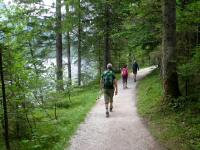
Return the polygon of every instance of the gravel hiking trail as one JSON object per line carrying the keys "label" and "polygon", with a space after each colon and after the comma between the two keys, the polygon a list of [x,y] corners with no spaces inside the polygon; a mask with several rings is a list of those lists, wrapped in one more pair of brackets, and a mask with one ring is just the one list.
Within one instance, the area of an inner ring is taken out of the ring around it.
{"label": "gravel hiking trail", "polygon": [[[113,112],[110,112],[110,117],[108,118],[105,117],[105,110],[103,97],[100,98],[87,116],[84,122],[80,126],[75,135],[71,137],[70,146],[65,150],[161,150],[161,148],[151,135],[142,121],[137,112],[136,103],[136,86],[138,81],[136,82],[133,81],[133,75],[131,74],[128,80],[128,89],[123,89],[121,80],[118,81],[118,87],[119,91],[117,96],[114,96],[114,103]],[[155,67],[147,67],[149,68],[142,69],[138,72],[137,76],[137,80],[141,80],[145,76],[151,72]]]}

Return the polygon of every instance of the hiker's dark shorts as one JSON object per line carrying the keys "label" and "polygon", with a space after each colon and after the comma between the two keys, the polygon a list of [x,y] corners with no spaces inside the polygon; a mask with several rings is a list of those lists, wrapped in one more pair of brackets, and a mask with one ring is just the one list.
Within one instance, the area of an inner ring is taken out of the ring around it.
{"label": "hiker's dark shorts", "polygon": [[123,83],[127,83],[127,80],[128,76],[122,76],[122,79]]}
{"label": "hiker's dark shorts", "polygon": [[104,89],[104,96],[105,104],[108,104],[110,101],[112,103],[113,102],[114,90],[115,89]]}

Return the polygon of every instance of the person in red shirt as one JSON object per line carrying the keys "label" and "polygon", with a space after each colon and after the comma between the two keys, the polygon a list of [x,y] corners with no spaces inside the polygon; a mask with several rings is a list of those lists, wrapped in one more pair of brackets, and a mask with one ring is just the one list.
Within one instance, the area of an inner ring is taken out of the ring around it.
{"label": "person in red shirt", "polygon": [[121,74],[123,83],[123,87],[124,89],[127,88],[127,84],[128,74],[128,70],[127,65],[123,65],[125,66],[121,69]]}

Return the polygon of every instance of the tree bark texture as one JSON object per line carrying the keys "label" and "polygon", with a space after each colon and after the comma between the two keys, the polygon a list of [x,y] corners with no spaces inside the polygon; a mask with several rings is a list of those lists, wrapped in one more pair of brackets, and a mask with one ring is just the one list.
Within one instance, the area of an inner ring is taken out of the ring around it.
{"label": "tree bark texture", "polygon": [[58,91],[63,90],[64,90],[63,83],[63,76],[62,59],[62,37],[61,16],[61,0],[56,0],[56,57],[57,69],[56,73],[57,77],[57,89]]}
{"label": "tree bark texture", "polygon": [[10,150],[9,137],[9,128],[8,119],[7,108],[6,93],[4,80],[3,67],[2,49],[0,47],[0,70],[1,78],[2,94],[3,105],[4,117],[4,138],[6,146],[6,149],[9,150]]}
{"label": "tree bark texture", "polygon": [[105,8],[105,18],[106,22],[105,22],[104,37],[105,42],[104,57],[104,69],[108,68],[107,67],[107,64],[110,63],[111,63],[111,54],[110,50],[111,52],[110,47],[110,11],[109,4],[104,4],[106,5]]}
{"label": "tree bark texture", "polygon": [[[100,50],[101,46],[101,41],[102,40],[98,40],[98,47],[99,45],[98,50],[98,62],[99,74],[101,78],[102,73],[101,68],[102,70],[102,59],[101,48]],[[100,37],[98,38],[100,39]]]}
{"label": "tree bark texture", "polygon": [[78,84],[80,87],[81,83],[81,66],[82,68],[81,63],[81,39],[82,41],[81,36],[81,32],[82,28],[81,23],[81,15],[80,10],[81,12],[81,7],[80,0],[79,1],[79,11],[78,9],[79,13],[78,28]]}
{"label": "tree bark texture", "polygon": [[176,66],[176,0],[163,0],[163,24],[164,22],[163,31],[162,47],[163,49],[163,58],[162,62],[163,68],[162,72],[163,76],[164,88],[165,98],[170,97],[177,98],[180,94],[178,82],[178,78]]}
{"label": "tree bark texture", "polygon": [[[71,68],[71,41],[69,29],[67,29],[67,38],[66,36],[67,44],[67,53],[68,67],[68,77],[70,85],[71,85],[72,81]],[[69,7],[66,3],[65,9],[66,7],[66,17],[67,15],[66,19],[69,23],[70,20],[68,19],[69,17],[68,18],[69,14]]]}
{"label": "tree bark texture", "polygon": [[67,32],[67,52],[68,66],[68,76],[70,84],[72,83],[72,79],[71,70],[71,49],[70,38],[70,34],[71,33]]}

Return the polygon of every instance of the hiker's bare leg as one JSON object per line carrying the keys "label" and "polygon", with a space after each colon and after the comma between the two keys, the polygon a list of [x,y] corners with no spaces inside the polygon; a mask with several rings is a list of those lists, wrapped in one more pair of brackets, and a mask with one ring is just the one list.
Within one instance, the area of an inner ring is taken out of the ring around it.
{"label": "hiker's bare leg", "polygon": [[106,117],[109,117],[108,107],[108,103],[105,103],[106,111]]}
{"label": "hiker's bare leg", "polygon": [[108,109],[108,103],[105,103],[106,111],[107,113]]}
{"label": "hiker's bare leg", "polygon": [[136,81],[136,73],[134,73],[134,81]]}
{"label": "hiker's bare leg", "polygon": [[112,111],[113,107],[113,102],[110,102],[110,111]]}
{"label": "hiker's bare leg", "polygon": [[125,87],[127,88],[127,79],[126,77]]}

